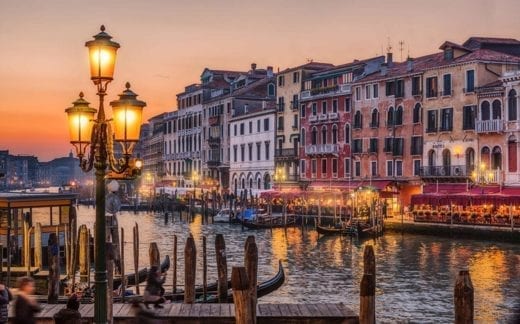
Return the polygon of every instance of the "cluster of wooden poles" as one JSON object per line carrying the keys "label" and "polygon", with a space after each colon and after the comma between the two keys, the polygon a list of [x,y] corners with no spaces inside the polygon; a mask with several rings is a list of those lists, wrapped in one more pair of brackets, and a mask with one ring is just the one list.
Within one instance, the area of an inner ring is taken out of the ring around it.
{"label": "cluster of wooden poles", "polygon": [[[362,279],[360,286],[360,299],[359,322],[362,324],[376,324],[376,319],[375,311],[376,307],[375,299],[376,277],[376,267],[374,251],[372,245],[367,245],[364,250],[363,261],[364,266]],[[454,288],[454,298],[455,324],[469,323],[473,323],[474,313],[474,292],[472,282],[470,276],[469,271],[465,270],[461,270],[457,276]]]}

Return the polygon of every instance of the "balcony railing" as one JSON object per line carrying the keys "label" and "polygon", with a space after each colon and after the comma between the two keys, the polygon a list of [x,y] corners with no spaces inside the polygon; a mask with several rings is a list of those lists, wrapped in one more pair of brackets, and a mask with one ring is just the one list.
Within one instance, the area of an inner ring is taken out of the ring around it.
{"label": "balcony railing", "polygon": [[328,116],[329,119],[332,120],[338,119],[339,115],[337,112],[332,112],[334,113],[329,113]]}
{"label": "balcony railing", "polygon": [[314,122],[318,120],[318,116],[316,115],[310,115],[309,118],[309,122]]}
{"label": "balcony railing", "polygon": [[420,176],[423,177],[469,177],[474,168],[469,166],[469,168],[465,165],[452,165],[448,166],[424,166],[420,168]]}
{"label": "balcony railing", "polygon": [[318,118],[319,120],[320,121],[326,121],[328,118],[327,114],[320,114]]}
{"label": "balcony railing", "polygon": [[308,99],[314,96],[319,96],[333,93],[350,94],[351,92],[351,85],[349,84],[342,84],[340,85],[333,85],[324,87],[314,88],[307,90],[302,91],[300,94],[300,98],[303,99]]}
{"label": "balcony railing", "polygon": [[504,123],[502,119],[494,119],[492,120],[476,120],[475,127],[477,133],[494,133],[503,132],[505,127]]}
{"label": "balcony railing", "polygon": [[285,149],[276,149],[275,152],[275,157],[295,157],[297,156],[297,152],[296,149],[292,148],[287,148]]}
{"label": "balcony railing", "polygon": [[209,137],[208,140],[207,139],[209,145],[213,147],[213,146],[217,146],[220,145],[221,141],[221,138],[219,137]]}
{"label": "balcony railing", "polygon": [[318,144],[316,145],[309,145],[305,146],[305,152],[306,154],[310,155],[317,154],[315,155],[324,154],[335,154],[339,153],[339,145],[337,144]]}
{"label": "balcony railing", "polygon": [[217,167],[221,165],[221,161],[219,160],[209,160],[207,161],[206,162],[208,167]]}

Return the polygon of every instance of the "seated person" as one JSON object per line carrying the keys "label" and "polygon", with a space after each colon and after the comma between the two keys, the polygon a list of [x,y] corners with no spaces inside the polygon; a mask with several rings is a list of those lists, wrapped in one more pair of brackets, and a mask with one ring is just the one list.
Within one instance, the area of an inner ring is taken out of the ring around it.
{"label": "seated person", "polygon": [[80,304],[77,296],[74,294],[70,296],[67,302],[66,308],[61,309],[59,312],[54,315],[54,319],[56,324],[61,324],[59,323],[68,324],[81,324],[81,315],[79,309]]}
{"label": "seated person", "polygon": [[147,308],[149,304],[154,304],[154,308],[162,308],[161,304],[165,302],[163,295],[165,291],[162,286],[165,281],[165,276],[166,275],[162,276],[158,267],[156,266],[152,266],[148,274],[146,286],[144,294],[144,303]]}

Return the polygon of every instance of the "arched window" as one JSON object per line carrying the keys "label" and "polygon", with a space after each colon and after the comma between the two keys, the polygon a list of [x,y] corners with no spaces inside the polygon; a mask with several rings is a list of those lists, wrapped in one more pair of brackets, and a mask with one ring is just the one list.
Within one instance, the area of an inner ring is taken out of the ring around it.
{"label": "arched window", "polygon": [[244,189],[246,188],[245,185],[245,178],[242,178],[241,181],[241,185],[242,187],[240,188]]}
{"label": "arched window", "polygon": [[413,123],[419,123],[422,121],[421,110],[421,105],[420,103],[416,103],[413,110]]}
{"label": "arched window", "polygon": [[434,151],[433,149],[428,152],[428,165],[431,166],[435,166],[436,164],[436,158],[435,149]]}
{"label": "arched window", "polygon": [[483,120],[490,120],[490,103],[487,101],[483,101],[481,104],[480,119]]}
{"label": "arched window", "polygon": [[483,147],[481,150],[480,158],[480,162],[482,167],[487,168],[490,166],[490,151],[489,147]]}
{"label": "arched window", "polygon": [[337,129],[337,125],[334,124],[332,128],[332,144],[337,144],[338,135],[337,137],[338,130]]}
{"label": "arched window", "polygon": [[251,177],[249,180],[249,188],[252,189],[253,187],[253,180]]}
{"label": "arched window", "polygon": [[511,135],[508,140],[508,171],[511,172],[517,172],[518,168],[518,150],[517,148],[518,144],[515,136]]}
{"label": "arched window", "polygon": [[325,126],[323,126],[321,130],[321,144],[327,144],[327,127]]}
{"label": "arched window", "polygon": [[238,180],[236,177],[234,180],[234,187],[235,195],[238,189]]}
{"label": "arched window", "polygon": [[499,146],[495,146],[492,151],[491,160],[491,169],[494,170],[502,169],[502,154],[501,149]]}
{"label": "arched window", "polygon": [[264,177],[264,189],[271,189],[271,180],[270,175],[266,173]]}
{"label": "arched window", "polygon": [[394,124],[394,108],[392,107],[390,107],[387,112],[387,126],[393,126]]}
{"label": "arched window", "polygon": [[473,148],[468,148],[466,151],[465,158],[466,156],[466,162],[465,160],[466,165],[467,175],[470,175],[475,169],[475,152]]}
{"label": "arched window", "polygon": [[312,145],[316,145],[317,143],[317,131],[316,127],[313,127],[311,133],[311,143]]}
{"label": "arched window", "polygon": [[259,177],[257,180],[257,189],[261,189],[261,180]]}
{"label": "arched window", "polygon": [[508,96],[508,119],[509,121],[513,121],[517,120],[518,113],[517,110],[517,102],[516,91],[513,89],[509,91]]}
{"label": "arched window", "polygon": [[301,141],[300,141],[303,146],[305,146],[306,142],[305,141],[305,130],[303,127],[301,130]]}
{"label": "arched window", "polygon": [[395,125],[402,125],[403,123],[403,107],[401,106],[399,106],[396,111],[395,118]]}
{"label": "arched window", "polygon": [[362,128],[362,116],[360,111],[359,110],[355,112],[354,119],[354,128]]}
{"label": "arched window", "polygon": [[274,84],[270,83],[268,85],[268,96],[275,96],[275,88]]}
{"label": "arched window", "polygon": [[345,124],[345,142],[346,144],[350,143],[350,126],[347,122],[347,124]]}
{"label": "arched window", "polygon": [[501,119],[501,104],[500,100],[494,100],[492,104],[492,119]]}
{"label": "arched window", "polygon": [[371,117],[371,121],[370,126],[375,128],[378,127],[379,127],[379,114],[377,108],[375,108],[372,110]]}
{"label": "arched window", "polygon": [[449,149],[444,149],[442,154],[443,158],[443,166],[448,167],[451,165],[451,153]]}

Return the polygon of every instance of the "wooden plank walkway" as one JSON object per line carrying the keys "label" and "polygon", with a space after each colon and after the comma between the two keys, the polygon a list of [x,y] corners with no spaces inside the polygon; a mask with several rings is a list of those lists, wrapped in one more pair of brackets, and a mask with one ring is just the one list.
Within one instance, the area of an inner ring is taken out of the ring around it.
{"label": "wooden plank walkway", "polygon": [[[358,323],[358,316],[343,304],[257,304],[257,315],[258,323],[266,323],[270,324],[283,323]],[[163,309],[155,309],[151,306],[148,314],[154,317],[154,322],[161,323],[234,323],[235,310],[233,304],[165,304]],[[136,322],[135,313],[136,309],[130,304],[113,304],[114,323],[132,323]],[[53,315],[66,306],[62,304],[41,304],[43,309],[37,316],[38,323],[53,323]],[[79,308],[85,323],[92,323],[94,314],[94,304],[83,304]],[[9,318],[13,316],[12,304],[9,310]]]}

